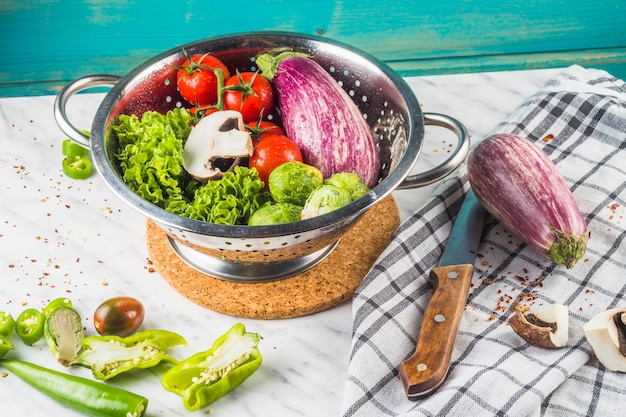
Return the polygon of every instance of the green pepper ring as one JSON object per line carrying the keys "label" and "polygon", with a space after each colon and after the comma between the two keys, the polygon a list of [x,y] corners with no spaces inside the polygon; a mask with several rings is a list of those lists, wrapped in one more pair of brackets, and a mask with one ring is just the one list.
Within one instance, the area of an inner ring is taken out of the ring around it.
{"label": "green pepper ring", "polygon": [[62,144],[62,154],[67,157],[68,156],[86,156],[89,154],[89,150],[69,139],[65,139]]}
{"label": "green pepper ring", "polygon": [[63,160],[62,165],[64,174],[73,179],[85,179],[91,176],[92,172],[92,166],[91,162],[88,157],[84,156],[76,155],[68,156]]}
{"label": "green pepper ring", "polygon": [[49,302],[44,308],[42,312],[46,318],[50,315],[53,311],[62,306],[73,308],[72,301],[68,298],[64,297],[60,297]]}
{"label": "green pepper ring", "polygon": [[4,357],[12,348],[13,346],[9,339],[4,335],[0,334],[0,358]]}
{"label": "green pepper ring", "polygon": [[15,331],[20,338],[25,344],[30,345],[34,344],[42,338],[44,334],[44,325],[45,319],[42,312],[34,308],[30,308],[23,311],[17,318]]}
{"label": "green pepper ring", "polygon": [[14,330],[16,325],[15,321],[13,317],[10,313],[6,312],[0,312],[0,335],[8,337]]}

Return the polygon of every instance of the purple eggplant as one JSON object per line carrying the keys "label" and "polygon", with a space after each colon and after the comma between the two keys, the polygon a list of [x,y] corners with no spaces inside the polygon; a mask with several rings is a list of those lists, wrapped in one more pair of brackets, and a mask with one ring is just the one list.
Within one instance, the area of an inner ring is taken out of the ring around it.
{"label": "purple eggplant", "polygon": [[317,167],[326,179],[335,173],[346,172],[356,173],[370,189],[378,182],[380,165],[379,155],[372,132],[357,105],[324,68],[310,58],[300,53],[287,52],[274,56],[266,53],[258,57],[257,63],[263,74],[271,80],[275,89],[284,128],[287,136],[300,148],[305,163]]}
{"label": "purple eggplant", "polygon": [[469,182],[477,197],[491,215],[523,241],[554,262],[570,268],[584,255],[590,234],[585,221],[571,191],[556,167],[544,152],[529,140],[510,134],[496,134],[485,139],[472,150],[468,158],[468,170]]}

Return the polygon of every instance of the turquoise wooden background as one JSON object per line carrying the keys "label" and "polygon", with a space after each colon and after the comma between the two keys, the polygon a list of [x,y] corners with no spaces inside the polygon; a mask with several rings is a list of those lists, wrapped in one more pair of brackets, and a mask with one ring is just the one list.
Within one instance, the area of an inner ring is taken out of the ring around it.
{"label": "turquoise wooden background", "polygon": [[504,0],[312,0],[241,0],[237,1],[177,0],[0,0],[0,96],[53,94],[69,81],[85,75],[99,73],[126,74],[130,69],[158,53],[188,42],[216,35],[255,30],[282,30],[321,35],[349,43],[382,59],[403,75],[439,74],[568,66],[574,63],[589,67],[602,68],[621,78],[626,78],[626,0],[574,0],[564,1],[532,0],[508,2]]}

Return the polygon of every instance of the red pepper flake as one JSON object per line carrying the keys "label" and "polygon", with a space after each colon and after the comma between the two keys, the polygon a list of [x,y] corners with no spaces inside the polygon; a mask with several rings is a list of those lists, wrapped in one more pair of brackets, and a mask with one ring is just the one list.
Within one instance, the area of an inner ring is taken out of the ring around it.
{"label": "red pepper flake", "polygon": [[545,142],[548,142],[554,139],[556,137],[552,134],[550,134],[546,135],[542,140]]}
{"label": "red pepper flake", "polygon": [[103,281],[101,285],[104,286],[108,286],[109,285],[108,282],[104,281]]}

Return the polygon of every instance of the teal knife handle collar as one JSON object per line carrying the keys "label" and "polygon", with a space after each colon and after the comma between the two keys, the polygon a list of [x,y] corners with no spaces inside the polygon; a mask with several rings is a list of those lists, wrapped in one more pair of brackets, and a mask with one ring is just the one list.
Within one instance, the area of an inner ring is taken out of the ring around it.
{"label": "teal knife handle collar", "polygon": [[476,251],[480,242],[480,238],[482,234],[486,212],[484,208],[477,198],[473,190],[469,189],[467,192],[461,207],[454,222],[453,227],[441,258],[440,257],[439,266],[466,264],[473,264],[476,257]]}

